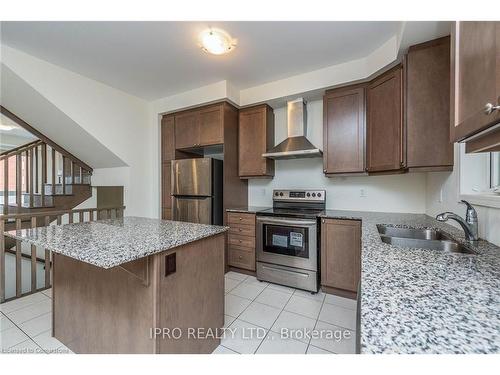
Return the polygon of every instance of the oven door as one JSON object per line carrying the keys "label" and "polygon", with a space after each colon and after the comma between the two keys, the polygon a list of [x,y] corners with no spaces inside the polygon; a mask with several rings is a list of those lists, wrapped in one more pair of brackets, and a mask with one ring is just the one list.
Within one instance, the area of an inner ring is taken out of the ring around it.
{"label": "oven door", "polygon": [[256,256],[258,261],[315,271],[317,271],[317,224],[315,220],[311,220],[288,218],[281,218],[257,216]]}

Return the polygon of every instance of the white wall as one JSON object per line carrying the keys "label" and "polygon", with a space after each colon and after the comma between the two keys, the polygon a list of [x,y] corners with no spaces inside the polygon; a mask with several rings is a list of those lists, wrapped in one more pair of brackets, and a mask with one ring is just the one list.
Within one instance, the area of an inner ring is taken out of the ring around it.
{"label": "white wall", "polygon": [[[333,209],[397,212],[426,213],[425,198],[426,178],[425,174],[416,173],[400,175],[384,176],[340,177],[326,178],[323,173],[323,166],[321,158],[278,160],[275,166],[276,171],[273,179],[253,179],[249,181],[249,204],[259,206],[272,206],[272,189],[285,188],[314,188],[327,190],[327,207]],[[308,138],[313,144],[321,149],[323,148],[322,132],[323,122],[323,103],[321,99],[307,103],[308,121]],[[279,143],[287,137],[286,122],[286,107],[275,109],[275,144]]]}
{"label": "white wall", "polygon": [[[453,172],[444,172],[428,173],[426,184],[426,213],[431,216],[435,216],[441,212],[450,211],[464,217],[465,213],[465,206],[459,202],[459,176],[457,163],[458,153],[458,144],[455,144],[455,166]],[[500,209],[474,205],[478,213],[479,229],[479,236],[499,246],[500,246]],[[449,221],[450,224],[459,227],[453,221]]]}
{"label": "white wall", "polygon": [[153,149],[152,145],[155,141],[150,130],[149,104],[143,100],[98,82],[6,46],[2,46],[2,62],[83,129],[89,133],[127,164],[127,167],[105,168],[94,169],[92,185],[124,185],[126,214],[152,217],[156,216],[156,203],[151,193],[151,185],[154,180],[151,167],[153,156]]}

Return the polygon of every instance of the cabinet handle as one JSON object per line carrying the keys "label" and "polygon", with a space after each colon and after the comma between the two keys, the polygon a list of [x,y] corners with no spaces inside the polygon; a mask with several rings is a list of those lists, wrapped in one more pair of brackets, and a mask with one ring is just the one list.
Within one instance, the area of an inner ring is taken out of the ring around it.
{"label": "cabinet handle", "polygon": [[240,222],[242,219],[240,216],[239,218]]}
{"label": "cabinet handle", "polygon": [[239,240],[239,243],[242,243],[242,240]]}
{"label": "cabinet handle", "polygon": [[325,169],[322,171],[325,173],[328,171]]}
{"label": "cabinet handle", "polygon": [[238,232],[242,232],[242,229],[240,227],[238,230],[240,231]]}
{"label": "cabinet handle", "polygon": [[324,225],[325,221],[323,218],[321,221]]}
{"label": "cabinet handle", "polygon": [[492,113],[497,110],[500,110],[500,105],[496,105],[496,106],[491,103],[487,103],[484,108],[484,113],[488,115]]}
{"label": "cabinet handle", "polygon": [[238,259],[242,260],[242,256],[241,255],[237,257],[240,258]]}

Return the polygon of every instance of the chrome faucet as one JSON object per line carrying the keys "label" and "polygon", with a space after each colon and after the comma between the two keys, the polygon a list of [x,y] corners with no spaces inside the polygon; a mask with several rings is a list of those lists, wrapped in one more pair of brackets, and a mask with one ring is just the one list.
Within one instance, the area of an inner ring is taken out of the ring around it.
{"label": "chrome faucet", "polygon": [[479,239],[478,234],[478,223],[477,212],[471,204],[464,200],[460,201],[467,206],[465,221],[462,217],[451,212],[445,212],[437,215],[436,220],[444,222],[450,219],[457,221],[464,230],[466,239],[470,242],[474,242]]}

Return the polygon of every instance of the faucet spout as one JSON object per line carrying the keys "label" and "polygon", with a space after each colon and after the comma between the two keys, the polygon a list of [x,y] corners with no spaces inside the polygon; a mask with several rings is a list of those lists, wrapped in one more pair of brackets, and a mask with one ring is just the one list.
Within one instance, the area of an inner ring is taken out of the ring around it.
{"label": "faucet spout", "polygon": [[454,213],[450,212],[444,212],[436,216],[436,220],[443,222],[445,222],[450,219],[458,222],[464,231],[466,239],[470,242],[474,242],[479,239],[478,234],[478,225],[477,214],[475,210],[468,202],[461,201],[467,205],[466,219],[464,219],[458,215]]}

